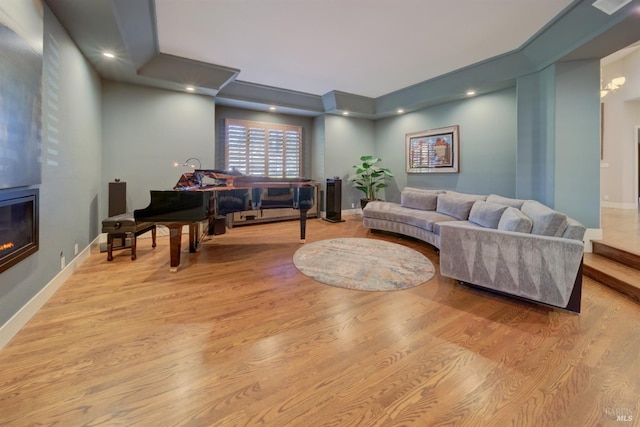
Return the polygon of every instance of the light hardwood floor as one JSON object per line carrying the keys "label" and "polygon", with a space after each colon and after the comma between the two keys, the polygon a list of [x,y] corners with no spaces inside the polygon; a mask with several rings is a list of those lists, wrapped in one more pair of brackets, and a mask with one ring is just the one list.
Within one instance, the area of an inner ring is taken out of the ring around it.
{"label": "light hardwood floor", "polygon": [[603,242],[612,244],[616,246],[634,253],[640,254],[640,212],[636,209],[625,209],[601,208],[601,226],[603,230]]}
{"label": "light hardwood floor", "polygon": [[[457,426],[636,426],[640,417],[640,311],[638,304],[585,277],[581,315],[502,297],[456,283],[438,274],[425,284],[403,291],[372,293],[341,289],[317,283],[298,272],[290,260],[299,245],[296,221],[233,229],[204,243],[197,254],[184,253],[181,271],[170,275],[167,237],[158,238],[158,248],[151,249],[148,239],[139,239],[137,260],[132,262],[127,251],[117,251],[114,262],[106,262],[106,254],[94,253],[0,353],[0,425],[113,426],[374,426],[378,425]],[[438,254],[426,244],[381,233],[369,234],[357,215],[335,225],[318,219],[308,221],[307,242],[334,237],[367,237],[392,241],[418,250],[438,265]],[[615,421],[620,416],[633,421]]]}

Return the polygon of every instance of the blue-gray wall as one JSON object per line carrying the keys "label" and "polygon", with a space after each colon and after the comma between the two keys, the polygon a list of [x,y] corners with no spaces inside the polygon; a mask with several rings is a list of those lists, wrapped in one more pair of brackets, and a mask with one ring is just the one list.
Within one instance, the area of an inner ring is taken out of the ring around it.
{"label": "blue-gray wall", "polygon": [[324,159],[325,143],[325,116],[319,116],[313,119],[312,128],[312,168],[310,177],[318,182],[322,182],[326,180],[325,171],[325,163]]}
{"label": "blue-gray wall", "polygon": [[600,97],[598,88],[600,80],[600,60],[561,63],[556,65],[555,130],[555,156],[554,207],[577,219],[589,228],[600,228]]}
{"label": "blue-gray wall", "polygon": [[[148,206],[150,199],[149,190],[170,190],[178,181],[182,173],[192,171],[185,167],[173,167],[174,162],[182,163],[188,158],[194,157],[200,160],[203,168],[213,168],[215,164],[214,146],[215,136],[214,126],[215,116],[215,101],[210,97],[109,81],[103,81],[103,113],[102,117],[103,161],[102,187],[107,192],[108,183],[116,178],[127,183],[127,208],[131,211]],[[104,206],[100,213],[103,218],[108,216],[108,209]]]}
{"label": "blue-gray wall", "polygon": [[[352,166],[360,162],[360,157],[364,155],[376,155],[375,138],[375,125],[372,120],[334,115],[326,115],[325,120],[324,161],[326,178],[340,177],[342,181],[342,210],[359,208],[361,199],[364,195],[361,191],[354,188],[347,178],[356,171]],[[387,166],[383,162],[382,166]]]}
{"label": "blue-gray wall", "polygon": [[[40,187],[40,247],[37,253],[0,274],[0,325],[4,324],[61,271],[61,252],[67,263],[73,260],[75,243],[82,251],[99,234],[100,206],[104,199],[101,183],[101,88],[100,80],[45,4],[44,17],[43,99],[43,148],[42,183]],[[48,143],[50,136],[58,143]],[[45,126],[55,123],[53,127]]]}
{"label": "blue-gray wall", "polygon": [[518,78],[518,86],[517,182],[516,197],[538,200],[575,218],[589,228],[599,228],[600,220],[599,188],[600,184],[600,112],[599,83],[600,75],[599,60],[556,63],[540,72]]}
{"label": "blue-gray wall", "polygon": [[555,107],[554,98],[555,75],[553,66],[542,71],[521,77],[517,81],[517,127],[518,131],[517,140],[518,145],[517,158],[516,196],[523,199],[534,199],[550,206],[553,206],[554,152],[553,148],[555,131]]}
{"label": "blue-gray wall", "polygon": [[[385,200],[400,201],[400,191],[406,186],[434,189],[448,189],[462,192],[484,194],[493,193],[509,196],[515,196],[516,156],[516,97],[514,88],[510,88],[488,94],[432,107],[415,112],[377,121],[375,125],[375,144],[376,152],[383,160],[385,165],[395,173],[395,180],[385,191]],[[405,133],[450,126],[460,125],[460,173],[444,173],[406,174]]]}

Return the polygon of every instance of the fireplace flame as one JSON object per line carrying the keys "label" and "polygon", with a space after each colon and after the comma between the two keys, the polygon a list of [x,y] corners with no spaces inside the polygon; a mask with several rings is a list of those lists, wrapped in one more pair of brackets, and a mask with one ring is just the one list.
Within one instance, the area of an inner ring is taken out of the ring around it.
{"label": "fireplace flame", "polygon": [[2,251],[10,249],[14,247],[15,246],[13,242],[7,242],[7,243],[0,245],[0,251]]}

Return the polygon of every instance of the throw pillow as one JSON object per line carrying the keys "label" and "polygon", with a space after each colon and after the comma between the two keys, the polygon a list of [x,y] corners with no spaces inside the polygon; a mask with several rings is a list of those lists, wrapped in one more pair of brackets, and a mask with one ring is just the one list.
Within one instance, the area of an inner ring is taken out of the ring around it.
{"label": "throw pillow", "polygon": [[568,224],[565,230],[562,235],[563,238],[567,238],[575,240],[582,241],[584,237],[587,228],[577,221],[567,216]]}
{"label": "throw pillow", "polygon": [[409,208],[430,211],[436,210],[438,193],[437,191],[406,189],[405,189],[401,193],[401,206]]}
{"label": "throw pillow", "polygon": [[470,194],[466,193],[462,193],[450,190],[446,190],[446,194],[451,196],[455,196],[475,201],[479,200],[486,201],[488,195]]}
{"label": "throw pillow", "polygon": [[473,199],[467,198],[446,194],[440,194],[437,198],[437,206],[436,211],[456,218],[462,220],[467,220],[472,207],[475,202]]}
{"label": "throw pillow", "polygon": [[527,200],[523,205],[521,209],[522,212],[533,220],[533,225],[531,233],[541,235],[556,237],[561,237],[568,224],[567,216],[548,207],[537,201],[531,200]]}
{"label": "throw pillow", "polygon": [[472,207],[469,216],[469,221],[486,228],[496,229],[501,218],[508,206],[482,201],[476,201]]}
{"label": "throw pillow", "polygon": [[526,233],[530,233],[533,225],[532,220],[519,210],[512,207],[507,207],[500,218],[497,228],[499,230]]}
{"label": "throw pillow", "polygon": [[513,207],[521,210],[522,205],[527,200],[521,199],[517,199],[509,198],[494,194],[490,194],[487,198],[486,202],[489,202]]}

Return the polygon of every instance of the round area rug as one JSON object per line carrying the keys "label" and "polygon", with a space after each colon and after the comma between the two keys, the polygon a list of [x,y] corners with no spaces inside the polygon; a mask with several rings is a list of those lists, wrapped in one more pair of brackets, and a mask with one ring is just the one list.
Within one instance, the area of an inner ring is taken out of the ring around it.
{"label": "round area rug", "polygon": [[300,272],[320,282],[330,285],[346,288],[368,291],[387,291],[405,289],[419,285],[431,279],[435,272],[434,266],[428,258],[416,251],[401,245],[380,240],[361,238],[339,238],[320,241],[306,244],[296,251],[293,257],[293,263]]}

